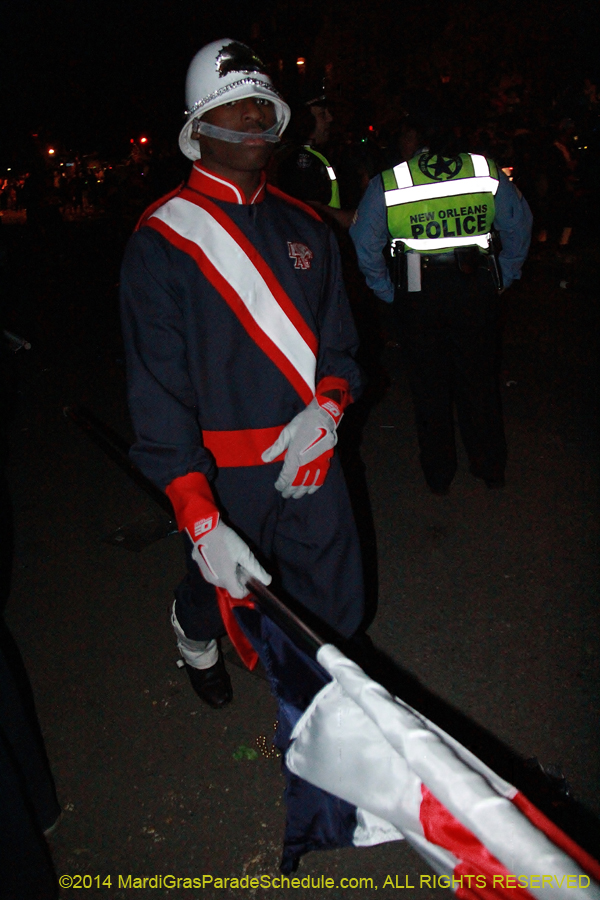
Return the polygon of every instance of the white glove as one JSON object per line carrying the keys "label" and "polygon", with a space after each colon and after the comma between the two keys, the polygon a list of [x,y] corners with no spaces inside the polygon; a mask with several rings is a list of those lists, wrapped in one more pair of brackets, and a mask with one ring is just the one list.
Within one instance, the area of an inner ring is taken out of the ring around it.
{"label": "white glove", "polygon": [[244,541],[228,526],[220,520],[215,528],[204,535],[194,546],[192,557],[198,565],[202,575],[207,582],[221,588],[225,588],[233,598],[240,599],[246,596],[250,591],[237,578],[236,571],[237,565],[241,564],[250,574],[266,585],[271,584],[271,577],[258,562]]}
{"label": "white glove", "polygon": [[275,485],[284,498],[298,499],[306,494],[312,494],[323,484],[337,440],[336,428],[342,416],[341,408],[336,402],[325,397],[315,397],[304,410],[297,414],[291,422],[283,429],[275,443],[262,454],[262,460],[266,463],[271,462],[286,450],[285,461]]}

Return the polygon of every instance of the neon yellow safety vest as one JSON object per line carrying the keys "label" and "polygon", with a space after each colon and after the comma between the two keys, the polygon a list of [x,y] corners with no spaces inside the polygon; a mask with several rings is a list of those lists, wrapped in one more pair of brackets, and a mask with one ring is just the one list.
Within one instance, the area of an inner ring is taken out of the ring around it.
{"label": "neon yellow safety vest", "polygon": [[341,207],[339,189],[335,172],[333,168],[325,157],[311,146],[309,145],[305,145],[305,149],[314,155],[325,165],[327,173],[331,182],[331,198],[327,205],[332,208],[340,209]]}
{"label": "neon yellow safety vest", "polygon": [[498,188],[499,178],[496,163],[481,155],[463,153],[453,158],[446,158],[427,151],[382,173],[388,226],[394,244],[403,243],[407,249],[426,254],[446,252],[458,247],[476,245],[487,251],[491,241],[491,232],[495,214],[494,196]]}

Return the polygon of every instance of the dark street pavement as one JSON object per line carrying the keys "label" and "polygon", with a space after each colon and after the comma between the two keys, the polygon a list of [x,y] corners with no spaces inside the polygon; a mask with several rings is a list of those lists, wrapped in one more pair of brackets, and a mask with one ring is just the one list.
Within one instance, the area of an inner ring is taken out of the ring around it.
{"label": "dark street pavement", "polygon": [[[125,402],[123,360],[115,301],[123,235],[102,221],[67,223],[61,240],[33,240],[23,225],[6,226],[13,272],[14,328],[33,344],[13,357],[19,397],[10,432],[9,485],[14,507],[16,534],[13,580],[6,618],[26,662],[64,817],[50,843],[57,874],[92,876],[92,888],[64,889],[60,897],[247,897],[364,898],[396,896],[397,888],[382,888],[388,874],[411,886],[417,898],[449,897],[448,891],[419,886],[419,876],[432,873],[403,842],[305,856],[297,877],[373,878],[372,887],[221,890],[136,889],[119,886],[119,877],[278,875],[284,815],[280,761],[259,751],[272,735],[276,711],[266,682],[232,664],[235,703],[220,712],[201,706],[181,669],[169,619],[172,591],[184,571],[178,536],[159,540],[137,553],[102,540],[121,526],[164,513],[62,411],[83,403],[127,440],[132,438]],[[598,246],[592,239],[574,245],[569,264],[547,251],[527,263],[522,283],[508,290],[502,389],[510,456],[505,490],[489,490],[469,474],[463,451],[449,497],[429,494],[419,468],[410,401],[398,349],[387,347],[383,361],[392,381],[385,396],[369,413],[361,449],[373,511],[378,551],[379,605],[369,635],[398,668],[393,674],[402,697],[471,747],[542,806],[591,852],[599,853],[600,779],[598,560]],[[369,511],[361,504],[358,523],[369,533]]]}

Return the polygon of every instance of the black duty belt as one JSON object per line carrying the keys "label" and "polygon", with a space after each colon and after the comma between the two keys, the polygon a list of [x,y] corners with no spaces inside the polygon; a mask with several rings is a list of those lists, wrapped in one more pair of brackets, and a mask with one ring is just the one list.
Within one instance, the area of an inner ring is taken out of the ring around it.
{"label": "black duty belt", "polygon": [[449,253],[424,255],[421,256],[421,267],[423,271],[432,268],[443,268],[459,270],[465,274],[473,274],[479,269],[487,269],[489,266],[489,254],[482,252],[476,248],[470,247],[466,248],[460,248]]}
{"label": "black duty belt", "polygon": [[457,262],[453,251],[449,253],[428,255],[422,254],[421,257],[421,264],[422,268],[437,267],[457,268]]}

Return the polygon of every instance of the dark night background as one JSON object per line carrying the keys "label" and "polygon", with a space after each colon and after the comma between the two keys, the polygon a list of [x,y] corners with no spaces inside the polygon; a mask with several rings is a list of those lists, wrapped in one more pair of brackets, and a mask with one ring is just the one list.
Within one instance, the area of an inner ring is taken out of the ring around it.
{"label": "dark night background", "polygon": [[183,86],[187,64],[198,48],[217,37],[228,36],[247,41],[264,56],[284,94],[293,100],[298,88],[294,59],[303,55],[307,60],[307,78],[317,77],[329,63],[328,82],[338,101],[364,124],[379,127],[394,116],[406,90],[439,86],[441,74],[450,75],[449,92],[466,108],[481,110],[488,90],[505,73],[518,72],[524,80],[532,107],[547,112],[558,102],[568,105],[568,95],[585,76],[595,79],[598,71],[598,11],[594,0],[581,0],[577,3],[509,0],[447,3],[430,0],[418,4],[388,0],[365,4],[359,0],[261,0],[260,4],[130,0],[102,2],[7,0],[2,4],[0,65],[2,140],[0,166],[13,162],[27,149],[26,135],[34,133],[70,152],[122,155],[131,136],[143,131],[170,141],[176,135],[184,107]]}
{"label": "dark night background", "polygon": [[[373,350],[371,392],[350,435],[362,454],[351,455],[355,506],[359,508],[369,582],[379,604],[370,635],[400,672],[395,692],[434,720],[525,793],[587,850],[600,859],[599,657],[598,374],[600,22],[597,0],[455,0],[261,0],[257,3],[179,0],[4,0],[0,5],[0,185],[20,182],[20,192],[0,194],[0,326],[31,342],[29,351],[7,344],[0,356],[0,462],[6,462],[6,491],[0,480],[0,601],[25,662],[64,816],[50,845],[57,874],[232,874],[277,872],[284,818],[280,761],[246,749],[268,745],[276,711],[266,683],[231,664],[235,702],[218,713],[200,705],[179,668],[169,617],[173,588],[183,573],[177,537],[154,541],[135,553],[116,543],[117,529],[149,529],[165,514],[63,412],[82,404],[131,442],[118,307],[119,270],[125,244],[143,208],[180,182],[190,165],[176,145],[183,118],[185,70],[197,49],[215,38],[244,40],[261,55],[291,105],[323,77],[335,116],[333,149],[373,174],[398,161],[397,126],[405,111],[428,95],[446,103],[475,152],[488,152],[512,173],[534,211],[534,241],[520,281],[507,291],[501,386],[509,447],[506,489],[491,492],[469,475],[463,450],[449,497],[430,495],[420,472],[410,394],[392,324],[356,273],[348,235],[340,235],[348,291],[364,344]],[[372,876],[381,886],[386,872],[413,879],[429,869],[404,842],[307,855],[300,874]],[[562,217],[539,243],[552,186],[569,187],[574,213],[571,243],[559,247]],[[555,140],[564,121],[574,170],[561,175]],[[98,889],[87,895],[126,900],[130,892]],[[331,891],[332,900],[367,897],[362,891]],[[450,895],[441,889],[417,896],[442,900]],[[323,891],[308,890],[304,900],[322,900]],[[296,58],[306,58],[306,73],[299,75]],[[159,894],[181,900],[189,892]]]}

